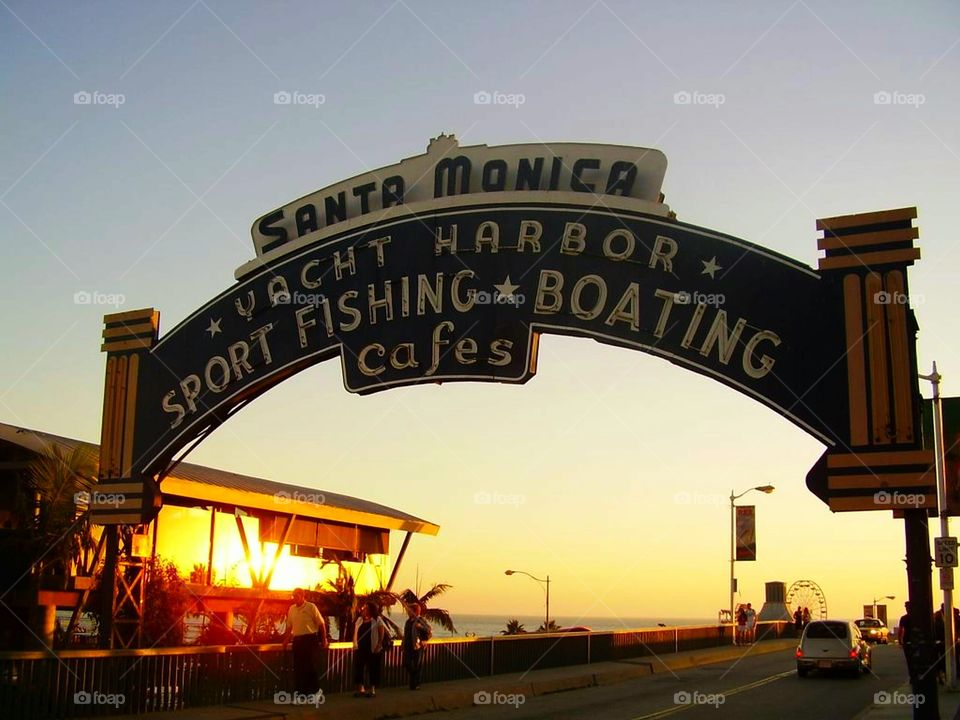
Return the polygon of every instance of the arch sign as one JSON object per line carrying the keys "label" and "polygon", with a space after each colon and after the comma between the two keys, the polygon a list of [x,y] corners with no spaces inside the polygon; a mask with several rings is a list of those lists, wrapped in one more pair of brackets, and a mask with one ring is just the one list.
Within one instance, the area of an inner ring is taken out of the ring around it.
{"label": "arch sign", "polygon": [[541,333],[572,335],[649,353],[717,380],[773,409],[828,447],[808,477],[808,486],[836,510],[935,508],[932,456],[919,442],[914,314],[909,307],[906,268],[919,257],[914,207],[820,220],[818,248],[826,253],[816,269],[745,240],[678,221],[660,195],[667,160],[660,151],[634,147],[571,143],[460,147],[455,137],[442,135],[431,141],[426,153],[324,188],[262,216],[252,224],[255,258],[236,270],[235,282],[161,337],[158,312],[152,309],[106,315],[103,350],[108,353],[103,422],[101,479],[127,498],[119,507],[94,505],[94,519],[105,524],[140,523],[152,517],[159,504],[158,484],[173,462],[243,405],[294,374],[321,361],[338,358],[347,391],[366,394],[406,385],[460,381],[527,382],[536,372]]}

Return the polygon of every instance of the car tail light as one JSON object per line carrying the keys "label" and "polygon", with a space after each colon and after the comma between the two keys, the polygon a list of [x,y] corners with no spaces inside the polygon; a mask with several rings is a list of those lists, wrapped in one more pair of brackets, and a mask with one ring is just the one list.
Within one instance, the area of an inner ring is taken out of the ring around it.
{"label": "car tail light", "polygon": [[858,650],[854,648],[850,650],[849,655],[850,658],[856,658],[858,655]]}
{"label": "car tail light", "polygon": [[798,647],[796,650],[795,657],[799,658],[803,657],[803,652],[802,648]]}

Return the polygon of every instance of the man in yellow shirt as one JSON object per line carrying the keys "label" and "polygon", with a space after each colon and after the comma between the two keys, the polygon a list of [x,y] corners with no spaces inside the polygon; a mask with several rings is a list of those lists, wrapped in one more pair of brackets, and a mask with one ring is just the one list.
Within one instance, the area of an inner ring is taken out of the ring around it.
{"label": "man in yellow shirt", "polygon": [[288,610],[283,645],[285,651],[292,635],[293,641],[293,661],[296,693],[314,694],[319,687],[314,660],[318,648],[327,649],[328,643],[325,622],[315,604],[305,600],[305,592],[301,587],[293,591],[293,603]]}

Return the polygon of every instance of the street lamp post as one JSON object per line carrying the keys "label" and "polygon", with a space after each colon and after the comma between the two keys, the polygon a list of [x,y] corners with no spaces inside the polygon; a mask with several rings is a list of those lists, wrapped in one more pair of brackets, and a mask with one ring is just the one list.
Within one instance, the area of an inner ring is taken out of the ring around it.
{"label": "street lamp post", "polygon": [[873,598],[873,618],[877,620],[877,601],[880,599],[885,599],[894,600],[896,596],[892,595],[888,595],[878,598]]}
{"label": "street lamp post", "polygon": [[[735,593],[736,532],[735,519],[735,500],[754,490],[769,494],[773,492],[775,488],[771,485],[752,487],[742,493],[736,494],[731,489],[730,502],[731,532],[730,555],[730,602],[729,606],[731,623],[735,628],[736,622],[734,613]],[[736,644],[736,634],[734,629],[733,638]]]}
{"label": "street lamp post", "polygon": [[[933,361],[931,374],[919,374],[919,378],[932,383],[932,405],[935,457],[935,465],[941,533],[940,537],[950,537],[948,500],[949,496],[945,467],[942,409],[940,387],[942,378],[937,369],[937,364]],[[953,648],[957,630],[954,626],[953,567],[941,568],[941,587],[943,594],[944,643],[946,648]],[[958,670],[955,664],[956,657],[954,652],[947,651],[945,657],[945,666],[946,686],[953,691],[956,687]]]}
{"label": "street lamp post", "polygon": [[546,594],[546,601],[545,624],[544,623],[545,632],[549,632],[550,622],[549,608],[550,606],[550,578],[548,574],[545,580],[536,577],[524,571],[506,570],[505,575],[521,574],[531,578],[541,584],[545,584]]}

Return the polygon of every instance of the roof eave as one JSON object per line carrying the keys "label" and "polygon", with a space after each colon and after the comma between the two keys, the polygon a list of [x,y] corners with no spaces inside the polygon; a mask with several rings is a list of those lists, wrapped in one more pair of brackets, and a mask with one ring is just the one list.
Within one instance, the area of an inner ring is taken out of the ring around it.
{"label": "roof eave", "polygon": [[440,529],[438,525],[416,518],[397,518],[345,508],[287,499],[280,503],[263,494],[221,487],[213,487],[207,484],[168,475],[161,483],[161,490],[166,495],[174,495],[208,503],[212,501],[252,509],[267,510],[279,515],[295,515],[316,519],[431,535],[436,536]]}

